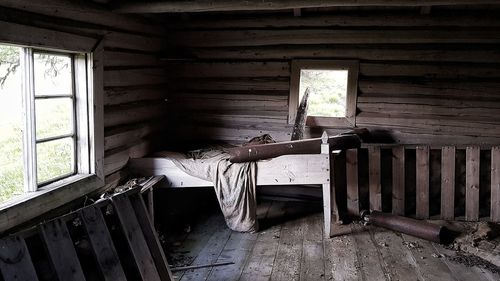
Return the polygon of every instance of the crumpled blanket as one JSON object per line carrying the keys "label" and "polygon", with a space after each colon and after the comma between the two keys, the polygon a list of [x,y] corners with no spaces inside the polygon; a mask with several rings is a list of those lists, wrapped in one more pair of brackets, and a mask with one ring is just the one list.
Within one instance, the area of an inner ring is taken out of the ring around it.
{"label": "crumpled blanket", "polygon": [[156,156],[166,157],[173,161],[178,168],[190,175],[209,181],[213,182],[216,195],[227,225],[231,230],[242,232],[254,232],[258,231],[258,222],[256,218],[256,174],[257,166],[255,162],[237,163],[232,163],[228,160],[230,156],[221,149],[194,150],[187,155],[175,152],[160,152]]}

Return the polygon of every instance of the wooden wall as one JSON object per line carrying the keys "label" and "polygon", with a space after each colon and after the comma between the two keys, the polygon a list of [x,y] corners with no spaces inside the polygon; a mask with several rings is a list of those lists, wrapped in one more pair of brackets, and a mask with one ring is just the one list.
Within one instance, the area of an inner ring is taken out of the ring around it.
{"label": "wooden wall", "polygon": [[[432,7],[430,14],[422,14],[419,8],[383,8],[312,10],[303,9],[301,17],[294,17],[292,11],[281,13],[248,13],[192,14],[166,23],[170,48],[163,57],[170,79],[169,110],[179,122],[172,123],[178,137],[191,138],[206,138],[230,141],[243,141],[263,133],[269,133],[278,140],[289,140],[291,128],[287,123],[287,112],[290,76],[290,62],[294,59],[354,59],[360,61],[360,70],[356,119],[357,126],[382,130],[393,136],[397,142],[405,144],[500,144],[500,22],[498,6],[473,8],[459,6],[454,8]],[[310,134],[320,133],[322,129],[315,128]],[[330,129],[334,133],[342,128]]]}
{"label": "wooden wall", "polygon": [[[161,131],[162,118],[165,114],[164,97],[165,70],[160,66],[157,54],[166,48],[163,28],[143,18],[113,14],[104,7],[87,1],[51,0],[22,1],[9,0],[0,2],[0,30],[2,30],[2,22],[16,23],[25,26],[36,26],[42,31],[55,30],[104,40],[104,98],[105,154],[104,167],[107,184],[116,184],[122,174],[121,169],[126,163],[129,157],[142,157],[150,151],[151,136]],[[30,34],[22,34],[18,36],[30,36]]]}

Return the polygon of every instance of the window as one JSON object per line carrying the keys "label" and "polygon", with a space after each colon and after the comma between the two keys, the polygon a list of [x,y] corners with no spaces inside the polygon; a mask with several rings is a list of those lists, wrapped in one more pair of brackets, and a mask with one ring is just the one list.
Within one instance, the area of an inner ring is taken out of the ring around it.
{"label": "window", "polygon": [[[60,52],[8,45],[0,45],[0,204],[4,203],[18,195],[39,191],[46,187],[60,185],[63,179],[70,179],[77,175],[94,173],[92,153],[93,149],[91,128],[93,122],[92,93],[91,80],[91,53]],[[71,181],[65,180],[65,184]]]}
{"label": "window", "polygon": [[293,124],[295,120],[297,108],[305,92],[309,87],[307,125],[312,126],[320,126],[331,127],[335,126],[344,127],[351,127],[355,126],[355,122],[358,70],[359,66],[357,61],[329,61],[307,60],[298,60],[292,62],[292,68],[289,107],[289,123]]}

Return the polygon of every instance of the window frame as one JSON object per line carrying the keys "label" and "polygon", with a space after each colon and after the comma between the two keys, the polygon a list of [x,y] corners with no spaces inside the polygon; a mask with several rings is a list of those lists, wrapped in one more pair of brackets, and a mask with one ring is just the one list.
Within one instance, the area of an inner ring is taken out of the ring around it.
{"label": "window frame", "polygon": [[346,117],[340,117],[307,116],[306,124],[311,127],[356,127],[356,110],[358,83],[359,67],[359,61],[353,60],[293,60],[291,64],[290,95],[289,93],[289,105],[288,124],[294,124],[296,119],[297,109],[299,105],[299,98],[300,78],[301,70],[305,69],[318,70],[348,70],[346,101]]}
{"label": "window frame", "polygon": [[[80,160],[75,168],[78,172],[72,176],[38,187],[36,191],[29,192],[0,204],[0,234],[13,227],[29,221],[47,212],[63,205],[91,192],[103,188],[105,183],[104,168],[104,134],[103,111],[103,95],[104,91],[103,82],[103,62],[104,46],[102,38],[94,38],[57,31],[25,26],[5,22],[0,25],[5,26],[7,31],[0,36],[0,43],[35,49],[53,53],[71,54],[76,57],[84,55],[86,59],[73,64],[76,71],[87,69],[85,83],[73,83],[75,92],[85,87],[87,101],[87,112],[89,119],[85,126],[80,126],[76,122],[75,129],[79,135],[77,142],[82,145],[76,145],[75,149],[88,149],[88,156]],[[82,111],[76,108],[76,118],[82,118]],[[35,111],[27,111],[24,113],[34,115]],[[20,59],[26,59],[24,51]],[[26,69],[21,69],[26,76]],[[18,34],[27,34],[22,37]],[[34,86],[31,82],[29,87]]]}

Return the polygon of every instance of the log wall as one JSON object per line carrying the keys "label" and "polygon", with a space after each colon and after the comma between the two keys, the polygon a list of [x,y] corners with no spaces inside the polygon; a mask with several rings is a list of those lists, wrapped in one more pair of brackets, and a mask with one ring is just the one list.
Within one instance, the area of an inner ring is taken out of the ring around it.
{"label": "log wall", "polygon": [[[58,31],[104,40],[104,70],[103,74],[104,88],[104,98],[105,154],[104,167],[107,185],[115,185],[123,176],[122,169],[130,157],[142,157],[150,151],[152,136],[160,133],[163,128],[160,124],[165,113],[164,99],[166,78],[165,71],[159,64],[158,53],[166,48],[163,28],[143,18],[113,14],[104,7],[88,1],[48,0],[30,1],[26,5],[19,1],[14,0],[0,2],[0,20],[4,22],[40,28],[40,32]],[[19,32],[18,36],[31,36]]]}
{"label": "log wall", "polygon": [[[500,20],[494,7],[489,10],[473,9],[458,6],[451,10],[434,6],[429,15],[420,13],[420,9],[377,9],[366,11],[362,9],[302,10],[302,16],[294,18],[293,13],[263,13],[199,15],[191,14],[191,18],[172,21],[167,24],[170,49],[164,56],[165,62],[170,80],[169,109],[182,126],[174,127],[178,135],[189,139],[198,137],[230,141],[243,141],[260,134],[269,133],[278,140],[289,140],[292,127],[286,123],[290,77],[290,64],[293,59],[359,60],[360,64],[356,121],[357,126],[386,131],[402,144],[500,144]],[[310,129],[310,134],[317,135],[323,128]],[[345,128],[328,128],[332,133]]]}

